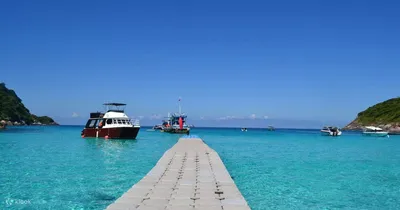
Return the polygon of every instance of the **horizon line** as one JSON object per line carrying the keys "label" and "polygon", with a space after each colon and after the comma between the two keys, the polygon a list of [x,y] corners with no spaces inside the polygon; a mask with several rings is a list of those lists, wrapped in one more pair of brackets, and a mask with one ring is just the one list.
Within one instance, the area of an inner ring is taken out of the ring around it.
{"label": "horizon line", "polygon": [[[228,127],[218,126],[196,126],[193,128],[236,128],[241,129],[239,128],[256,129],[268,129],[268,125],[267,127],[248,127],[232,126]],[[317,130],[321,128],[305,128],[287,127],[272,127],[275,129],[291,129],[306,130],[310,129]],[[56,125],[56,126],[80,126],[84,127],[86,125],[68,124],[58,124],[60,125]],[[153,125],[141,125],[141,127],[153,127]],[[55,126],[55,125],[42,125],[43,126]],[[36,126],[35,124],[34,126]]]}

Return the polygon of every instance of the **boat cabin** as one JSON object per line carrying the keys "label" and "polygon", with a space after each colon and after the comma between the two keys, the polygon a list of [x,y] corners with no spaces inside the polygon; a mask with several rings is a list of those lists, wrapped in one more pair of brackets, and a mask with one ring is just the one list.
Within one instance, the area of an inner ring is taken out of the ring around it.
{"label": "boat cabin", "polygon": [[131,119],[119,118],[90,118],[87,122],[85,128],[96,128],[109,127],[113,127],[130,126],[135,124],[133,123],[132,123]]}
{"label": "boat cabin", "polygon": [[366,126],[364,130],[366,132],[381,132],[384,130],[380,128],[379,127],[371,126],[370,126]]}
{"label": "boat cabin", "polygon": [[325,128],[324,126],[322,130],[325,131],[337,132],[339,129],[337,127],[331,126],[325,126]]}
{"label": "boat cabin", "polygon": [[172,114],[172,116],[170,118],[169,122],[171,123],[171,127],[173,128],[177,128],[181,127],[179,125],[179,120],[181,117],[182,121],[183,128],[187,128],[189,126],[186,124],[186,120],[187,116],[183,114]]}

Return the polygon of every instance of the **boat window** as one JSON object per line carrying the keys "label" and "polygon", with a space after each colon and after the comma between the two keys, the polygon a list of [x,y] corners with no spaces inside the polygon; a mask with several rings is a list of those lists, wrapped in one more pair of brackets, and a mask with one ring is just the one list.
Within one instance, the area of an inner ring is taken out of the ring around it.
{"label": "boat window", "polygon": [[106,123],[108,124],[112,124],[112,119],[107,119]]}
{"label": "boat window", "polygon": [[103,119],[99,119],[96,124],[97,127],[100,127],[100,123],[101,123],[103,127],[105,123],[105,120]]}
{"label": "boat window", "polygon": [[113,119],[113,124],[117,124],[117,120],[115,119]]}
{"label": "boat window", "polygon": [[122,122],[122,124],[126,124],[126,121],[125,120],[121,120]]}
{"label": "boat window", "polygon": [[118,124],[122,124],[121,119],[118,119]]}
{"label": "boat window", "polygon": [[87,128],[91,128],[95,127],[97,120],[96,119],[92,119],[88,121],[86,125]]}

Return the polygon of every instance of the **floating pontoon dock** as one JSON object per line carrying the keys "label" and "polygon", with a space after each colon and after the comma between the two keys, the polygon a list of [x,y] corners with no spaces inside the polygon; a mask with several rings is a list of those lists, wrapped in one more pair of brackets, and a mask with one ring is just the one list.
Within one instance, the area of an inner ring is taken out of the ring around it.
{"label": "floating pontoon dock", "polygon": [[181,138],[171,149],[167,150],[151,171],[136,184],[106,209],[110,210],[122,210],[133,209],[154,210],[158,209],[173,210],[199,209],[210,210],[249,210],[250,208],[229,174],[217,152],[210,148],[199,138]]}

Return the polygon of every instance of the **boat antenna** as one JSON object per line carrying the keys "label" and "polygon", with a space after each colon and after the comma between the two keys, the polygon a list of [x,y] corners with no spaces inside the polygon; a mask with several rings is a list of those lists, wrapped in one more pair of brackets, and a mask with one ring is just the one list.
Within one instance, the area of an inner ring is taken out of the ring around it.
{"label": "boat antenna", "polygon": [[179,113],[181,116],[181,107],[180,100],[181,102],[181,98],[180,96],[178,100],[179,108]]}

